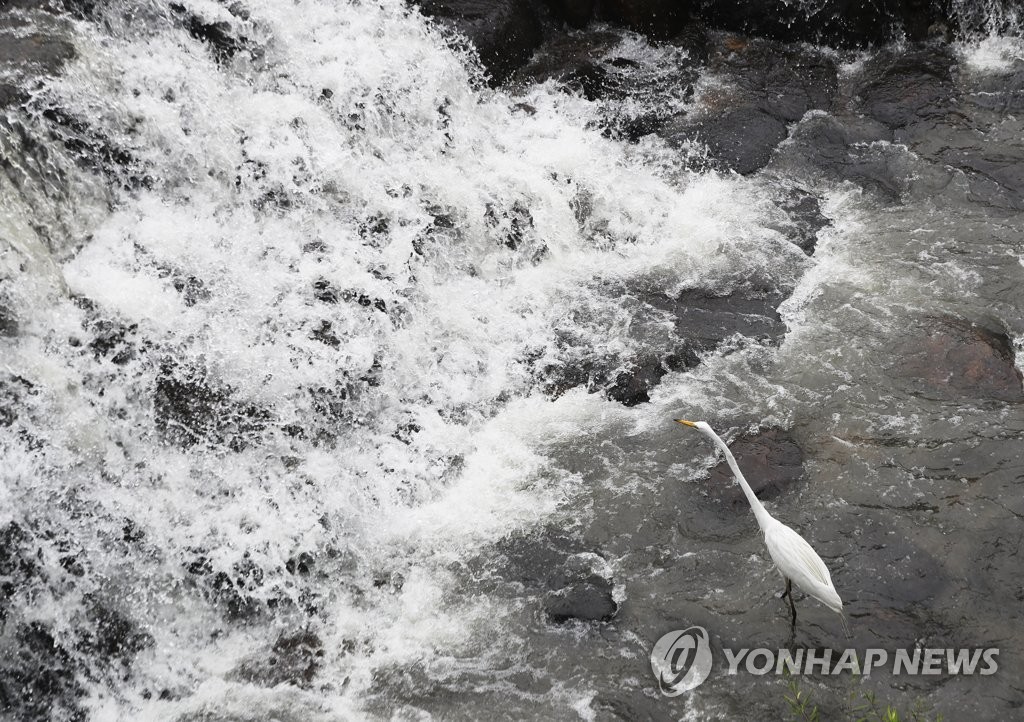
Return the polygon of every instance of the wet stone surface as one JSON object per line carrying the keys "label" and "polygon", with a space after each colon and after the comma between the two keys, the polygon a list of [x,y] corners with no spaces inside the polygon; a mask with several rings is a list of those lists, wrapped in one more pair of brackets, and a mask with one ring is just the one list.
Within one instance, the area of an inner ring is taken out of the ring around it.
{"label": "wet stone surface", "polygon": [[721,89],[712,91],[703,108],[693,117],[681,114],[668,122],[660,132],[669,142],[679,145],[694,140],[705,144],[714,166],[744,175],[752,174],[767,165],[775,149],[789,134],[787,125],[799,120],[810,110],[829,110],[839,87],[835,62],[821,53],[762,40],[715,34],[707,68],[719,81]]}
{"label": "wet stone surface", "polygon": [[[738,438],[729,446],[755,493],[762,500],[775,498],[781,494],[791,492],[791,487],[804,478],[803,452],[793,437],[779,429],[768,429],[751,436],[745,435]],[[740,487],[734,482],[732,473],[724,460],[709,471],[707,483],[710,493],[725,502],[746,512],[750,509],[748,503]]]}
{"label": "wet stone surface", "polygon": [[1004,330],[992,327],[988,324],[973,324],[961,319],[945,317],[925,320],[895,348],[897,360],[889,371],[917,382],[922,393],[948,399],[982,399],[989,398],[1012,403],[1024,403],[1024,390],[1021,371],[1016,365],[1012,342]]}
{"label": "wet stone surface", "polygon": [[[753,282],[722,295],[700,289],[690,289],[674,295],[643,285],[630,289],[611,289],[630,296],[637,305],[634,311],[634,326],[641,342],[647,344],[646,353],[626,359],[602,358],[585,348],[578,351],[580,361],[539,369],[547,393],[557,396],[572,388],[583,385],[591,392],[601,391],[628,407],[650,401],[649,393],[668,372],[691,369],[699,365],[704,355],[713,352],[729,339],[739,336],[758,343],[778,344],[785,334],[785,326],[776,309],[784,297],[781,292],[766,289]],[[643,336],[646,319],[662,319],[672,324],[675,333],[667,339],[654,340]]]}
{"label": "wet stone surface", "polygon": [[325,653],[323,641],[312,631],[301,631],[294,633],[282,633],[270,650],[244,661],[230,673],[229,677],[245,682],[265,687],[275,687],[283,684],[306,688],[310,686],[320,666]]}

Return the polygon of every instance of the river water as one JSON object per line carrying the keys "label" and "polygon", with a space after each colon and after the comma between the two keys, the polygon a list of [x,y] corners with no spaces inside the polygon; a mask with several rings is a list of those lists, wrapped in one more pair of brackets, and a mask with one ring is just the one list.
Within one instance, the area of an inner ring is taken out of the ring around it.
{"label": "river water", "polygon": [[[622,109],[711,113],[729,84],[713,67],[699,72],[692,95],[672,82],[694,68],[685,50],[617,30],[608,50],[638,91],[592,101],[548,81],[488,89],[473,58],[400,3],[249,2],[231,7],[195,2],[190,11],[227,24],[245,41],[221,53],[182,30],[179,5],[116,5],[89,20],[61,20],[76,56],[7,115],[2,136],[8,161],[0,181],[3,302],[0,506],[5,663],[32,678],[36,696],[5,686],[5,704],[20,718],[299,720],[381,718],[773,719],[788,714],[785,679],[715,672],[697,691],[670,700],[659,695],[647,655],[661,634],[699,623],[721,647],[786,647],[789,614],[748,508],[731,502],[708,443],[670,420],[702,417],[729,438],[777,427],[802,451],[802,473],[769,502],[773,514],[803,531],[826,560],[845,603],[855,647],[1000,647],[1000,672],[990,677],[809,677],[800,684],[832,718],[865,689],[906,709],[917,701],[949,718],[1009,719],[1023,702],[1020,562],[1024,421],[1019,376],[999,385],[988,339],[1019,351],[1024,337],[1024,200],[1001,172],[1024,160],[1024,45],[998,35],[950,44],[952,105],[942,121],[855,146],[889,184],[838,178],[807,158],[820,124],[855,115],[863,74],[907,48],[830,54],[839,69],[836,101],[795,121],[766,169],[747,177],[707,168],[700,147],[601,132]],[[667,371],[645,401],[628,407],[573,376],[577,369],[623,369],[650,349],[670,349],[687,334],[657,302],[694,289],[713,297],[744,287],[779,300],[780,342],[731,336],[692,368]],[[551,574],[575,566],[609,581],[617,610],[610,621],[551,620]],[[824,223],[810,257],[786,237],[779,190],[795,188],[818,199]],[[847,647],[838,618],[812,600],[798,598],[797,646]],[[968,371],[949,346],[970,345],[994,366]],[[969,169],[972,148],[1000,164]]]}

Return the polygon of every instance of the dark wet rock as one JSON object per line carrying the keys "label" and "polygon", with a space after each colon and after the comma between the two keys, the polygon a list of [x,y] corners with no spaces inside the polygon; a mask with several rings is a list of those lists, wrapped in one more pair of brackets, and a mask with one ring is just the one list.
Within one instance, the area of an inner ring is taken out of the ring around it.
{"label": "dark wet rock", "polygon": [[114,320],[106,319],[100,319],[91,324],[89,329],[95,336],[88,346],[93,352],[96,359],[106,358],[116,365],[124,365],[136,357],[138,351],[135,336],[138,327],[137,324],[124,325]]}
{"label": "dark wet rock", "polygon": [[49,123],[50,135],[61,143],[79,165],[104,174],[128,189],[151,188],[155,180],[147,174],[131,151],[96,128],[88,121],[60,107],[51,106],[42,109],[41,114]]}
{"label": "dark wet rock", "polygon": [[868,116],[893,128],[899,128],[935,116],[946,115],[953,92],[951,69],[954,59],[945,51],[927,49],[918,51],[899,54],[892,58],[884,56],[870,65],[865,74],[869,80],[859,89],[859,109]]}
{"label": "dark wet rock", "polygon": [[887,200],[899,200],[906,189],[912,173],[906,151],[899,146],[891,144],[892,132],[885,125],[869,119],[821,114],[810,116],[796,126],[789,141],[779,150],[772,167],[780,169],[795,165],[801,166],[832,180],[848,180],[877,193]]}
{"label": "dark wet rock", "polygon": [[313,294],[315,299],[321,302],[329,304],[337,304],[340,298],[341,293],[337,287],[329,281],[325,279],[320,279],[313,283]]}
{"label": "dark wet rock", "polygon": [[489,72],[494,82],[500,83],[507,79],[515,69],[524,64],[542,41],[541,25],[533,5],[527,0],[420,0],[418,4],[423,14],[436,19],[467,37],[476,49],[484,66]]}
{"label": "dark wet rock", "polygon": [[499,208],[496,204],[488,203],[485,207],[485,222],[490,231],[494,234],[499,244],[513,251],[518,250],[533,233],[534,227],[534,222],[531,212],[526,204],[517,200],[509,208]]}
{"label": "dark wet rock", "polygon": [[284,684],[305,688],[310,688],[317,672],[321,666],[324,655],[324,644],[318,635],[311,631],[304,630],[298,632],[281,634],[267,653],[254,656],[245,660],[229,674],[229,678],[269,688]]}
{"label": "dark wet rock", "polygon": [[577,92],[588,100],[598,100],[606,95],[615,82],[609,71],[602,66],[595,63],[585,63],[565,75],[563,79],[565,86]]}
{"label": "dark wet rock", "polygon": [[300,553],[288,559],[285,565],[286,570],[290,573],[304,576],[309,574],[315,569],[316,561],[314,555],[308,552],[300,552]]}
{"label": "dark wet rock", "polygon": [[574,619],[584,621],[607,621],[614,617],[618,607],[612,596],[612,586],[610,582],[603,580],[597,583],[581,582],[572,584],[548,596],[544,603],[545,611],[549,619],[555,623],[564,623]]}
{"label": "dark wet rock", "polygon": [[108,666],[114,662],[129,666],[138,653],[152,645],[154,640],[149,634],[139,629],[135,622],[118,610],[101,602],[94,602],[87,611],[87,625],[83,631],[83,638],[77,648],[87,653],[90,659],[99,660],[103,666]]}
{"label": "dark wet rock", "polygon": [[33,384],[18,376],[4,372],[0,374],[0,428],[11,426],[21,413],[25,395],[35,393]]}
{"label": "dark wet rock", "polygon": [[334,333],[332,321],[322,320],[313,330],[309,337],[333,348],[339,348],[341,344],[339,337]]}
{"label": "dark wet rock", "polygon": [[704,289],[688,289],[673,297],[663,294],[649,294],[644,299],[653,307],[668,311],[674,319],[677,333],[686,340],[686,349],[696,355],[715,349],[726,339],[736,334],[764,342],[775,343],[781,341],[786,329],[777,309],[785,297],[780,291],[762,288],[752,284],[735,288],[730,292],[719,295]]}
{"label": "dark wet rock", "polygon": [[[780,429],[774,428],[761,431],[751,436],[742,436],[730,444],[730,448],[755,494],[762,499],[771,499],[787,491],[804,476],[803,461],[803,451],[792,436]],[[745,510],[749,508],[748,501],[736,481],[725,460],[710,470],[707,486],[711,494]]]}
{"label": "dark wet rock", "polygon": [[[624,405],[632,406],[649,401],[649,394],[667,372],[688,370],[700,364],[703,355],[716,349],[726,340],[738,334],[761,343],[778,343],[785,334],[785,326],[776,310],[784,297],[782,293],[752,285],[738,287],[721,295],[702,289],[689,289],[672,297],[654,288],[610,288],[635,304],[633,327],[646,351],[643,355],[628,359],[587,354],[587,349],[567,348],[560,351],[561,356],[570,360],[537,368],[537,374],[547,394],[557,396],[574,387],[584,386],[591,392],[601,391]],[[666,316],[674,326],[673,336],[667,340],[654,340],[643,337],[644,319],[652,320],[654,326],[662,327]]]}
{"label": "dark wet rock", "polygon": [[0,110],[24,103],[28,98],[27,92],[15,85],[8,83],[0,82]]}
{"label": "dark wet rock", "polygon": [[809,109],[829,110],[838,90],[838,75],[835,61],[825,53],[802,46],[788,46],[759,39],[737,40],[726,47],[730,49],[712,64],[714,70],[727,76],[730,83],[735,85],[744,100],[749,102],[778,120],[787,123],[799,120]]}
{"label": "dark wet rock", "polygon": [[633,30],[644,33],[653,38],[660,39],[670,38],[681,31],[688,18],[688,3],[677,0],[602,0],[601,7],[602,16],[612,21],[620,23]]}
{"label": "dark wet rock", "polygon": [[[569,89],[584,92],[584,81],[589,85],[590,99],[601,98],[610,87],[607,82],[609,68],[604,67],[602,59],[621,39],[621,34],[604,30],[587,30],[582,32],[555,36],[547,40],[516,74],[516,79],[531,83],[540,83],[550,80],[560,81]],[[601,77],[586,79],[588,75]]]}
{"label": "dark wet rock", "polygon": [[545,615],[552,623],[564,623],[574,619],[585,621],[608,621],[618,612],[618,605],[613,596],[614,585],[607,562],[598,554],[581,550],[582,542],[562,530],[553,527],[514,535],[501,541],[495,548],[503,578],[523,589],[528,595],[540,595]]}
{"label": "dark wet rock", "polygon": [[181,4],[173,3],[169,6],[174,15],[190,35],[198,41],[208,44],[214,56],[221,62],[227,62],[243,51],[251,55],[256,53],[255,47],[250,40],[240,33],[233,23],[223,20],[208,20]]}
{"label": "dark wet rock", "polygon": [[685,25],[683,29],[670,40],[671,44],[684,49],[690,61],[697,65],[703,65],[707,63],[712,53],[712,37],[706,25],[701,22],[694,20]]}
{"label": "dark wet rock", "polygon": [[837,69],[833,59],[819,51],[762,40],[730,37],[715,49],[708,62],[710,70],[722,78],[724,88],[710,95],[704,102],[704,114],[693,117],[680,115],[665,124],[658,132],[671,143],[680,145],[696,140],[704,144],[714,165],[746,175],[763,168],[769,161],[774,150],[788,135],[787,124],[799,120],[809,111],[830,109],[838,89]]}
{"label": "dark wet rock", "polygon": [[706,145],[710,158],[723,168],[733,170],[742,175],[751,174],[767,165],[776,146],[787,137],[788,131],[784,123],[757,107],[744,106],[730,109],[720,114],[693,121],[687,118],[677,119],[662,129],[661,133],[670,143],[679,144],[689,141],[696,140]]}
{"label": "dark wet rock", "polygon": [[945,399],[966,401],[992,399],[1014,403],[1024,402],[1021,371],[1016,367],[1012,341],[1003,328],[946,317],[926,320],[903,336],[893,349],[893,362],[888,371],[900,377],[916,380],[921,393]]}
{"label": "dark wet rock", "polygon": [[186,275],[176,274],[172,281],[172,286],[177,292],[181,294],[184,304],[188,307],[193,307],[199,302],[207,300],[211,297],[211,293],[202,280],[193,275]]}
{"label": "dark wet rock", "polygon": [[606,392],[609,397],[629,407],[650,401],[649,391],[659,384],[663,376],[670,371],[693,366],[699,361],[694,355],[688,364],[676,355],[662,359],[655,355],[650,355],[631,362],[628,369],[618,374]]}
{"label": "dark wet rock", "polygon": [[786,0],[694,0],[696,14],[713,27],[789,42],[803,41],[844,46],[861,46],[872,43],[881,43],[898,38],[902,32],[912,39],[922,39],[928,36],[928,28],[941,17],[940,7],[927,0],[820,0],[816,2],[793,2]]}
{"label": "dark wet rock", "polygon": [[935,118],[898,129],[894,134],[896,141],[906,145],[917,155],[938,165],[958,169],[964,173],[971,185],[972,196],[987,204],[1018,209],[1024,208],[1024,165],[1020,161],[1021,154],[1018,142],[1024,135],[1024,120],[1009,113],[998,112],[995,122],[999,125],[988,130],[985,142],[979,142],[979,123],[968,121],[958,114],[951,113],[942,118]]}
{"label": "dark wet rock", "polygon": [[265,611],[267,605],[255,594],[264,581],[264,573],[262,569],[247,558],[233,565],[230,571],[216,571],[210,559],[200,551],[185,566],[185,571],[194,578],[206,599],[219,608],[226,618],[233,621],[251,621]]}
{"label": "dark wet rock", "polygon": [[240,451],[250,444],[266,426],[270,418],[269,412],[252,405],[236,403],[231,397],[231,388],[216,388],[203,371],[191,371],[167,364],[157,378],[153,396],[153,403],[156,429],[165,442],[187,448],[198,444],[225,445],[232,450]]}
{"label": "dark wet rock", "polygon": [[316,300],[332,305],[340,302],[355,303],[364,307],[371,307],[383,312],[387,312],[387,303],[382,299],[372,297],[360,291],[349,289],[342,290],[326,279],[320,279],[313,283],[313,295]]}
{"label": "dark wet rock", "polygon": [[0,33],[0,70],[5,66],[15,68],[20,72],[28,71],[33,73],[54,74],[58,72],[66,62],[76,57],[74,46],[68,41],[47,35],[35,34],[20,36]]}
{"label": "dark wet rock", "polygon": [[[671,68],[650,68],[630,58],[615,54],[616,47],[623,41],[623,32],[599,28],[549,37],[525,66],[518,71],[511,82],[519,85],[555,81],[564,92],[574,93],[593,101],[603,101],[598,106],[605,135],[635,142],[644,136],[658,131],[671,118],[670,103],[693,94],[693,84],[699,75],[697,59],[680,53],[672,60]],[[682,43],[674,41],[675,45],[682,47]]]}
{"label": "dark wet rock", "polygon": [[38,562],[32,558],[30,547],[30,536],[21,525],[13,522],[6,525],[0,532],[0,630],[7,619],[9,604],[14,595],[30,579],[39,573]]}
{"label": "dark wet rock", "polygon": [[816,195],[800,188],[793,187],[785,190],[777,203],[787,216],[787,222],[776,228],[809,256],[814,254],[819,232],[832,223],[822,212],[820,200]]}
{"label": "dark wet rock", "polygon": [[19,332],[19,324],[14,310],[11,304],[6,303],[4,298],[0,295],[0,336],[11,338],[17,336]]}
{"label": "dark wet rock", "polygon": [[41,623],[19,624],[16,630],[4,629],[4,636],[12,635],[3,641],[4,654],[0,660],[0,711],[7,719],[32,720],[62,719],[85,720],[87,715],[78,706],[78,698],[85,693],[79,679],[79,670],[69,652],[60,646],[49,629]]}

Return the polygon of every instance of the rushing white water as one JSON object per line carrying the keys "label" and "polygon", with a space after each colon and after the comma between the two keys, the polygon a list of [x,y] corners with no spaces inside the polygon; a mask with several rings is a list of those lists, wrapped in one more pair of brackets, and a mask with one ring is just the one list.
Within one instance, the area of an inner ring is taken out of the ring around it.
{"label": "rushing white water", "polygon": [[[58,535],[42,547],[68,545],[88,561],[85,576],[70,587],[53,581],[19,611],[53,627],[59,640],[81,622],[77,597],[96,594],[141,626],[154,642],[139,654],[128,685],[95,684],[88,705],[100,719],[256,708],[303,718],[355,713],[377,670],[416,659],[432,667],[475,649],[505,612],[499,600],[453,598],[447,566],[469,556],[475,545],[540,522],[576,492],[577,478],[548,464],[543,447],[624,412],[613,402],[576,392],[553,404],[538,387],[536,358],[570,364],[557,339],[568,329],[598,355],[625,359],[631,350],[627,316],[596,284],[642,275],[667,278],[673,288],[758,272],[770,279],[780,240],[759,224],[759,203],[744,182],[683,173],[656,144],[636,151],[592,129],[596,105],[541,85],[516,98],[482,87],[473,59],[446,46],[439,32],[400,3],[252,2],[241,19],[212,3],[189,4],[190,13],[227,24],[251,44],[232,58],[220,58],[169,21],[167,6],[109,12],[109,30],[83,23],[76,30],[77,57],[37,98],[36,107],[58,107],[129,157],[123,187],[106,200],[107,177],[68,167],[79,201],[93,197],[71,222],[41,229],[50,250],[21,248],[7,256],[40,268],[15,279],[15,307],[26,320],[17,338],[5,341],[5,372],[29,384],[16,430],[35,445],[5,434],[4,520]],[[253,692],[231,672],[249,655],[265,652],[280,631],[312,624],[324,643],[329,693]],[[256,627],[223,621],[210,601],[242,605],[241,617],[272,606],[274,622]],[[306,555],[316,572],[296,575],[293,561]]]}

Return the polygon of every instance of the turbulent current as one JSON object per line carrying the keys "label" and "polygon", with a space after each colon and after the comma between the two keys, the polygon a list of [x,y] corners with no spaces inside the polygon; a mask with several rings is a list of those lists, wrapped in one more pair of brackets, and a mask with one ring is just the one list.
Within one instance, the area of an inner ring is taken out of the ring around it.
{"label": "turbulent current", "polygon": [[[0,706],[11,719],[321,720],[398,718],[775,719],[788,714],[786,679],[714,673],[704,685],[683,697],[662,697],[649,663],[651,645],[668,630],[704,625],[721,646],[784,648],[789,641],[788,610],[748,508],[706,442],[671,419],[706,419],[731,441],[774,515],[804,532],[828,563],[853,630],[848,642],[834,613],[801,596],[795,644],[810,647],[1000,647],[1000,673],[991,676],[807,677],[802,688],[834,719],[864,690],[906,709],[917,703],[950,719],[1009,719],[1023,703],[1020,550],[1024,512],[1024,399],[1018,362],[1024,329],[1024,47],[1011,31],[855,52],[706,33],[700,40],[658,43],[608,25],[559,34],[507,83],[491,88],[471,46],[401,2],[153,2],[100,5],[76,16],[22,5],[4,10],[0,73],[0,650]],[[777,139],[753,150],[715,132],[732,124]]]}

